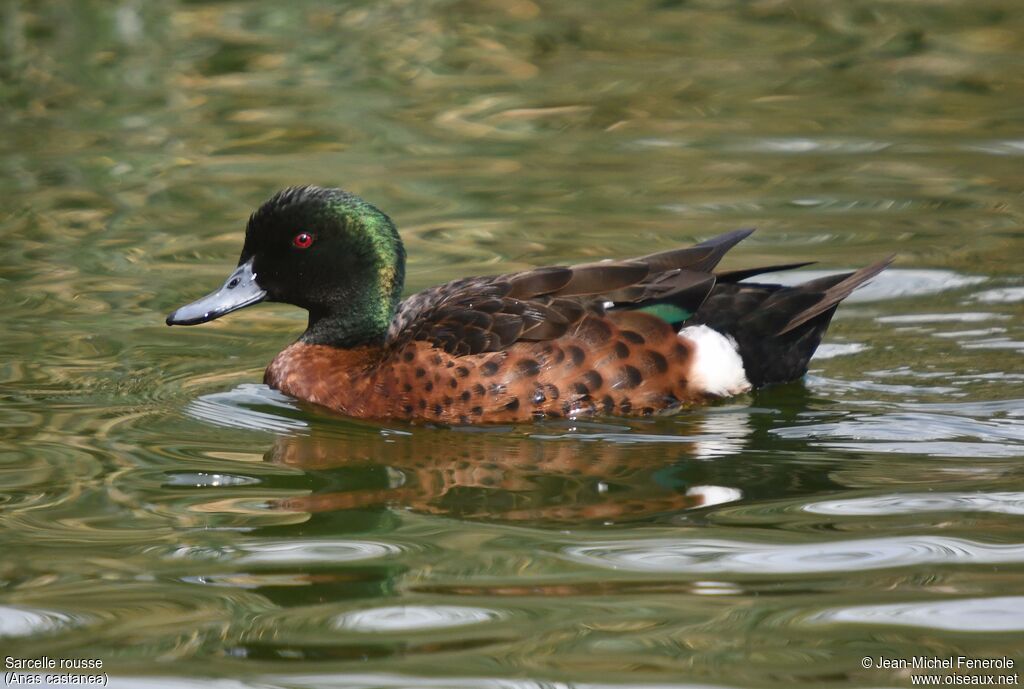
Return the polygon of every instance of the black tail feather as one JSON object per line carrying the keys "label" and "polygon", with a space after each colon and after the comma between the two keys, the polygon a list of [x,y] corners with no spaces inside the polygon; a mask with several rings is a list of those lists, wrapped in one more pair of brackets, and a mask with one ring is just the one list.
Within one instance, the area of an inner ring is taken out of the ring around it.
{"label": "black tail feather", "polygon": [[[802,312],[795,314],[787,325],[778,334],[784,334],[795,329],[831,309],[848,296],[857,288],[878,274],[892,263],[895,257],[893,255],[850,274],[838,276],[831,276],[806,283],[798,287],[810,290],[816,290],[824,288],[823,296],[814,306]],[[830,281],[834,277],[843,278],[837,282]]]}
{"label": "black tail feather", "polygon": [[859,287],[886,268],[894,258],[890,257],[855,272],[828,276],[791,287],[779,285],[737,282],[735,276],[745,271],[737,271],[724,280],[719,276],[718,283],[690,322],[704,324],[735,339],[749,380],[756,387],[795,380],[805,374],[810,359],[820,342],[839,303]]}

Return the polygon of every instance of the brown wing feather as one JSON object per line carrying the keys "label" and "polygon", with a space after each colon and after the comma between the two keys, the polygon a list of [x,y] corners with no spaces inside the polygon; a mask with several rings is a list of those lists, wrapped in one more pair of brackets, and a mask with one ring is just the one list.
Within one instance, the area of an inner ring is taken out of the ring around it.
{"label": "brown wing feather", "polygon": [[707,272],[713,269],[730,249],[754,232],[752,228],[737,230],[722,234],[691,247],[670,250],[645,256],[635,260],[648,265],[654,273],[680,268],[701,272]]}
{"label": "brown wing feather", "polygon": [[604,316],[604,302],[633,303],[685,294],[699,305],[714,284],[714,276],[709,273],[730,249],[754,230],[736,230],[687,248],[660,252],[636,259],[583,264],[571,267],[551,266],[501,276],[466,278],[426,290],[402,302],[388,332],[388,343],[396,348],[412,340],[427,340],[450,354],[463,355],[505,350],[516,341],[541,341],[559,338],[580,325],[587,315]]}

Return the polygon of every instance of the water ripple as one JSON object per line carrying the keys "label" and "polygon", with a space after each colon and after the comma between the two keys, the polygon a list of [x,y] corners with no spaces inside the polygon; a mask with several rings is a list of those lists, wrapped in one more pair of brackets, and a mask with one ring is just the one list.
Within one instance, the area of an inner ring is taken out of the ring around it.
{"label": "water ripple", "polygon": [[213,487],[257,485],[261,483],[261,479],[255,477],[221,473],[193,472],[168,472],[166,481],[164,485],[171,487],[191,487],[200,488]]}
{"label": "water ripple", "polygon": [[868,539],[802,544],[776,544],[709,539],[653,540],[642,543],[630,541],[615,541],[593,546],[570,546],[563,549],[564,556],[573,561],[606,569],[623,569],[629,571],[661,573],[809,574],[859,570],[915,567],[924,564],[979,564],[1024,563],[1024,544],[988,544],[957,538],[919,536]]}
{"label": "water ripple", "polygon": [[342,540],[307,540],[296,539],[285,541],[263,540],[218,547],[208,546],[182,546],[169,550],[151,548],[149,552],[163,552],[163,556],[171,560],[230,561],[236,564],[261,565],[302,564],[361,561],[389,557],[414,550],[414,546],[372,541]]}
{"label": "water ripple", "polygon": [[1011,458],[1024,456],[1024,446],[1019,446],[986,442],[963,442],[945,441],[943,442],[832,442],[816,444],[822,447],[858,452],[877,453],[915,454],[933,457],[964,458]]}
{"label": "water ripple", "polygon": [[74,618],[70,615],[59,612],[8,606],[0,606],[0,638],[11,637],[22,637],[51,632],[68,627],[74,624]]}
{"label": "water ripple", "polygon": [[1013,156],[1024,155],[1024,140],[1019,140],[1008,139],[1004,140],[996,140],[980,142],[963,146],[966,149],[993,155],[1008,156]]}
{"label": "water ripple", "polygon": [[925,313],[905,314],[885,316],[880,316],[875,319],[877,322],[891,324],[909,324],[952,322],[963,323],[973,323],[996,319],[1001,320],[1010,319],[1008,315],[1004,314],[985,312],[963,312],[959,313]]}
{"label": "water ripple", "polygon": [[1009,287],[1007,288],[1000,288],[983,291],[974,295],[974,300],[984,303],[1014,303],[1024,301],[1024,287]]}
{"label": "water ripple", "polygon": [[344,613],[335,618],[333,624],[334,628],[371,632],[412,631],[463,626],[498,620],[504,616],[501,612],[489,609],[447,605],[403,605],[368,609]]}
{"label": "water ripple", "polygon": [[831,500],[810,503],[802,507],[804,511],[817,514],[852,516],[874,516],[936,512],[985,512],[1016,515],[1024,515],[1024,493],[1006,492],[989,493],[950,493],[898,494]]}
{"label": "water ripple", "polygon": [[1006,349],[1018,351],[1024,351],[1024,341],[1016,341],[1009,338],[991,338],[991,339],[960,344],[965,349]]}
{"label": "water ripple", "polygon": [[983,441],[1024,441],[1024,427],[1019,422],[1006,420],[980,420],[945,414],[904,412],[887,414],[883,416],[858,416],[833,422],[776,428],[771,433],[786,438],[844,438],[860,441],[866,440],[923,441],[950,440],[971,438]]}
{"label": "water ripple", "polygon": [[[985,282],[987,278],[979,276],[965,275],[947,270],[911,269],[890,268],[877,276],[846,299],[845,303],[863,303],[928,295],[961,288]],[[834,274],[836,270],[800,270],[775,274],[772,281],[787,285],[794,285]]]}
{"label": "water ripple", "polygon": [[308,422],[299,417],[300,413],[293,399],[261,384],[241,384],[233,390],[200,396],[187,405],[185,412],[192,417],[220,426],[280,433],[292,432],[308,429]]}
{"label": "water ripple", "polygon": [[244,564],[284,564],[368,560],[398,555],[403,552],[403,548],[391,543],[368,541],[330,540],[310,540],[308,541],[288,541],[251,543],[241,548],[242,555],[237,561]]}
{"label": "water ripple", "polygon": [[1024,596],[1004,596],[1002,597],[962,599],[957,600],[853,606],[828,610],[809,617],[806,622],[812,624],[830,624],[839,623],[901,625],[960,632],[1001,632],[1024,631]]}
{"label": "water ripple", "polygon": [[[0,643],[8,653],[103,658],[125,687],[418,687],[438,689],[664,689],[699,683],[767,687],[907,684],[904,677],[859,671],[860,652],[1019,650],[1022,610],[1020,581],[1024,371],[1019,371],[1023,189],[1019,83],[1023,14],[1010,2],[827,3],[715,2],[590,3],[488,2],[283,3],[6,2],[3,15],[4,124],[0,227],[0,341]],[[251,206],[280,184],[342,183],[394,214],[409,252],[408,291],[454,278],[672,249],[753,222],[762,229],[725,258],[729,268],[817,259],[822,271],[797,271],[781,278],[798,283],[898,252],[900,261],[842,306],[815,363],[821,377],[672,417],[466,430],[344,420],[253,384],[274,352],[305,325],[302,309],[267,305],[197,329],[167,330],[163,315],[220,283],[237,254]],[[818,612],[839,612],[841,624],[803,624]]]}

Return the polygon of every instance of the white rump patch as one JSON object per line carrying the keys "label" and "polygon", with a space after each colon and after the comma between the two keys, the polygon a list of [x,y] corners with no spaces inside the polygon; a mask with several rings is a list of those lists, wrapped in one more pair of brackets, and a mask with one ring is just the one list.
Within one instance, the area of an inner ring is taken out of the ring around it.
{"label": "white rump patch", "polygon": [[741,490],[731,487],[708,485],[692,486],[686,490],[686,495],[699,498],[700,502],[695,506],[705,507],[735,501],[741,499],[743,495]]}
{"label": "white rump patch", "polygon": [[730,336],[724,335],[705,325],[684,327],[678,334],[680,338],[684,338],[693,345],[694,359],[690,373],[690,380],[705,393],[720,396],[730,396],[742,393],[751,389],[735,340]]}

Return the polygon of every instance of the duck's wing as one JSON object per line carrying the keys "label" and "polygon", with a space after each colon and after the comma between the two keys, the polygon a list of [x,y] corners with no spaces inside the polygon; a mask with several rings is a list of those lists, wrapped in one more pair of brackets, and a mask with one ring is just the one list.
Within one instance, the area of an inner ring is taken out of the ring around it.
{"label": "duck's wing", "polygon": [[588,315],[602,316],[607,308],[636,308],[656,303],[671,303],[693,314],[715,285],[715,277],[711,272],[727,251],[754,230],[737,230],[690,247],[662,252],[624,261],[611,261],[571,266],[551,266],[500,276],[465,278],[429,289],[412,296],[401,303],[389,329],[388,342],[396,347],[414,339],[428,341],[454,355],[463,355],[502,350],[519,340],[538,341],[558,338],[567,333]]}

